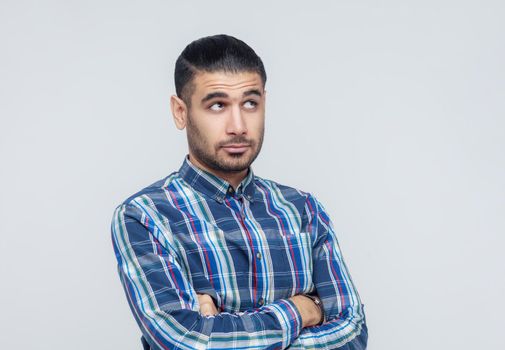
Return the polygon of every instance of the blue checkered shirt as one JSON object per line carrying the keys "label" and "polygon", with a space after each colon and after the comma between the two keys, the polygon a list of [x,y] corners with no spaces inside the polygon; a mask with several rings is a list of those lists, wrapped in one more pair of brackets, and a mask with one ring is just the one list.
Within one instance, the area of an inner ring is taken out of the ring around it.
{"label": "blue checkered shirt", "polygon": [[[253,175],[252,167],[235,191],[228,182],[196,167],[186,157],[180,169],[131,196],[116,208],[111,225],[113,246],[118,263],[118,272],[133,314],[144,336],[153,349],[366,349],[367,331],[363,306],[343,259],[332,224],[322,205],[311,194]],[[321,298],[326,319],[322,325],[302,328],[301,316],[290,298],[296,294],[314,294]],[[220,313],[215,316],[200,315],[197,293],[211,295]]]}

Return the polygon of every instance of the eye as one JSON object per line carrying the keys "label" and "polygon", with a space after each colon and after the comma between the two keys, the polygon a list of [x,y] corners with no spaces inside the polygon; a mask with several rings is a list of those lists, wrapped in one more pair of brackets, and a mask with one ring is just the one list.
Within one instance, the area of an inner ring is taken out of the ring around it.
{"label": "eye", "polygon": [[257,107],[258,103],[256,101],[252,100],[249,100],[245,102],[243,106],[247,109],[253,109]]}
{"label": "eye", "polygon": [[212,104],[209,108],[210,110],[215,111],[220,111],[224,108],[224,104],[220,102],[216,102]]}

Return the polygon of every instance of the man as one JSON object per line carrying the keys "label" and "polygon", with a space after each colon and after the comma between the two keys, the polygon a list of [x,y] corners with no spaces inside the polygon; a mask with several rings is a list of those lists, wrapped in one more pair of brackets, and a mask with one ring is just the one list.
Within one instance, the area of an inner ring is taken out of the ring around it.
{"label": "man", "polygon": [[363,307],[343,260],[332,224],[322,205],[310,194],[254,175],[251,166],[261,149],[264,132],[266,74],[261,60],[250,47],[238,39],[223,34],[196,40],[187,46],[177,60],[175,70],[176,96],[171,96],[171,108],[177,129],[186,129],[189,151],[180,169],[128,198],[115,209],[112,225],[112,240],[118,263],[119,274],[134,316],[142,331],[145,349],[224,349],[308,349],[313,348],[336,349],[366,349],[367,332]]}

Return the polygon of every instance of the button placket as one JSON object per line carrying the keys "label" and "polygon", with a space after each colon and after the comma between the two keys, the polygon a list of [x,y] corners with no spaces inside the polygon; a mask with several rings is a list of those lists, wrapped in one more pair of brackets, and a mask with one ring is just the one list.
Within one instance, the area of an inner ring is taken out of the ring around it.
{"label": "button placket", "polygon": [[242,220],[245,220],[245,206],[243,197],[240,197],[240,201],[239,199],[240,205],[240,213]]}
{"label": "button placket", "polygon": [[[246,216],[246,208],[248,204],[244,198],[244,195],[240,195],[238,198],[239,208],[240,206],[240,212],[241,224],[244,230],[249,231],[245,222]],[[260,275],[261,273],[261,266],[262,266],[260,262],[256,262],[254,259],[250,262],[253,264],[257,274]],[[257,260],[261,260],[262,256],[261,252],[253,252],[257,249],[254,242],[252,246],[253,253],[252,257],[256,257]],[[263,295],[263,287],[260,279],[257,286],[252,288],[258,288],[258,294]],[[265,301],[263,297],[260,297],[256,302],[260,307],[264,305]]]}

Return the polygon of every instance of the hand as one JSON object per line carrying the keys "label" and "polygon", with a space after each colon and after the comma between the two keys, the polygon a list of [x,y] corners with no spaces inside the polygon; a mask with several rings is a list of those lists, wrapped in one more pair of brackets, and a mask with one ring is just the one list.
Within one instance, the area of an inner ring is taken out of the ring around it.
{"label": "hand", "polygon": [[319,307],[315,304],[313,300],[303,295],[295,295],[289,299],[294,303],[298,310],[302,318],[302,328],[313,326],[317,325],[320,321],[322,317],[321,311]]}
{"label": "hand", "polygon": [[204,316],[213,316],[218,314],[219,313],[215,305],[213,300],[209,295],[205,294],[197,294],[198,299],[200,307],[200,313]]}

